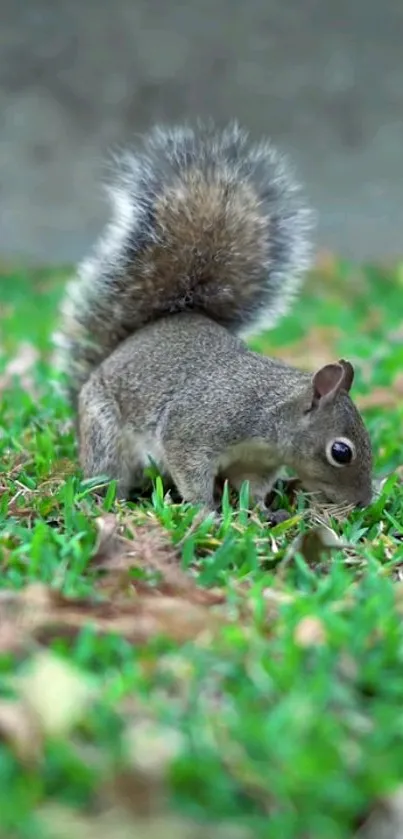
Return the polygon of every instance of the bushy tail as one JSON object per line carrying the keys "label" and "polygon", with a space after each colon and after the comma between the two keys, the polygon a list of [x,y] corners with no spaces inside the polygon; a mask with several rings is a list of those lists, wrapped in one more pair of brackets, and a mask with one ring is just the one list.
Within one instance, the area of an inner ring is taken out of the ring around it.
{"label": "bushy tail", "polygon": [[142,151],[125,153],[119,158],[115,180],[109,188],[113,209],[112,218],[90,257],[79,266],[77,276],[68,286],[62,308],[61,330],[56,337],[58,366],[67,373],[73,400],[93,369],[125,338],[149,322],[167,314],[190,310],[202,312],[234,332],[247,336],[270,326],[285,312],[309,262],[310,249],[307,234],[311,226],[311,213],[306,207],[284,160],[269,143],[251,143],[247,135],[235,124],[221,131],[210,125],[196,128],[155,129],[144,138]]}

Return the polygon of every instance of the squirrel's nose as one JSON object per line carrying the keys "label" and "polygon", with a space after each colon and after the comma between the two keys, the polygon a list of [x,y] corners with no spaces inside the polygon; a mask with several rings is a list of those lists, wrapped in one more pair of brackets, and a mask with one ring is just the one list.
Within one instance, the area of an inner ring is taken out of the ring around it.
{"label": "squirrel's nose", "polygon": [[367,494],[364,498],[359,500],[356,504],[356,508],[361,509],[363,509],[369,506],[372,502],[374,498],[374,494],[371,490],[371,492]]}

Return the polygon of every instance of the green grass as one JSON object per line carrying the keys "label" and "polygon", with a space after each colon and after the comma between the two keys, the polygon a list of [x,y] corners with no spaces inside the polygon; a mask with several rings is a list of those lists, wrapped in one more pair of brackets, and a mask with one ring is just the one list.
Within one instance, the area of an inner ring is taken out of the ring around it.
{"label": "green grass", "polygon": [[[225,500],[222,524],[194,524],[195,509],[166,502],[158,479],[151,499],[138,504],[115,505],[113,487],[100,503],[91,485],[81,481],[69,409],[52,387],[48,363],[50,337],[64,272],[10,273],[0,276],[0,448],[0,748],[0,835],[20,837],[71,836],[94,836],[200,836],[208,836],[327,839],[352,838],[382,797],[392,795],[403,781],[403,640],[400,572],[403,559],[403,490],[399,477],[403,443],[403,363],[402,280],[398,271],[366,269],[337,264],[323,266],[291,317],[255,344],[261,351],[281,354],[313,368],[329,356],[350,358],[356,366],[355,394],[362,402],[374,446],[377,478],[389,477],[372,508],[352,514],[347,521],[327,521],[342,542],[329,551],[324,550],[305,499],[299,498],[291,519],[271,530],[256,516],[249,517]],[[127,529],[112,544],[99,536],[98,517],[110,523],[115,513]],[[146,803],[150,814],[150,834],[141,820]],[[124,568],[112,567],[121,549]],[[97,564],[102,547],[106,553],[102,571]],[[11,381],[10,362],[20,365]],[[200,604],[198,584],[208,602]],[[167,597],[177,598],[171,613]]]}

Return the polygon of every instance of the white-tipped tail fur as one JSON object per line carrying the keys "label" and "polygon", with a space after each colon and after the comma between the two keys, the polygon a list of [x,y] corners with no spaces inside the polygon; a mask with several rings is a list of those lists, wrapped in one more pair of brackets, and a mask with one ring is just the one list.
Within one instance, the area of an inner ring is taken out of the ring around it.
{"label": "white-tipped tail fur", "polygon": [[144,137],[142,149],[124,152],[117,161],[116,177],[108,188],[112,203],[112,218],[90,257],[81,263],[75,279],[68,285],[61,312],[61,327],[54,339],[57,347],[56,364],[68,376],[73,400],[94,368],[126,337],[156,318],[188,309],[204,313],[230,330],[245,337],[272,326],[287,310],[310,262],[309,234],[313,220],[285,159],[267,142],[253,143],[235,123],[221,131],[208,124],[196,127],[156,128]]}

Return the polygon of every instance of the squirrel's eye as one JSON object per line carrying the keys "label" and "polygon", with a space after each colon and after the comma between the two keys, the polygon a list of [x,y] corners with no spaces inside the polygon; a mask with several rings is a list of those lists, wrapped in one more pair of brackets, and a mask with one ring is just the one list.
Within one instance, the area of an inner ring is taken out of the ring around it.
{"label": "squirrel's eye", "polygon": [[351,463],[355,455],[353,444],[349,441],[345,439],[336,439],[328,444],[326,451],[328,461],[335,466],[344,466]]}

